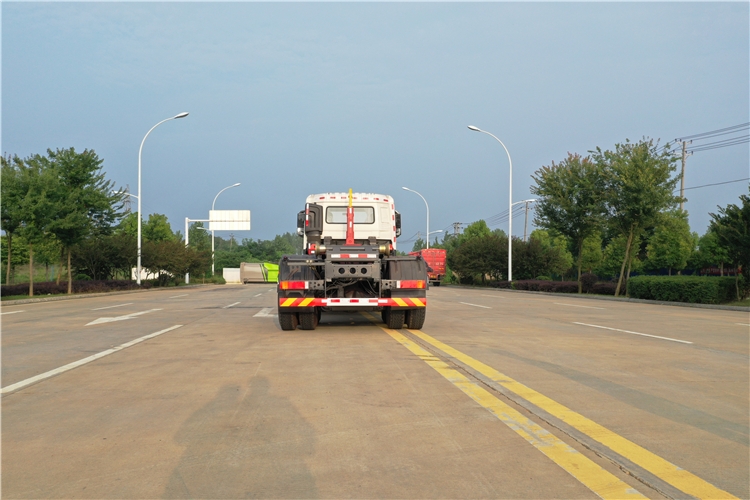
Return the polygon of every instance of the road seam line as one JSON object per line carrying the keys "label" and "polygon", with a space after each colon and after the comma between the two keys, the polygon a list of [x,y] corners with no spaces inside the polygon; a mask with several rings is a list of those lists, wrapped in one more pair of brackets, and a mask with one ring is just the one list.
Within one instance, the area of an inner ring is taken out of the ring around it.
{"label": "road seam line", "polygon": [[131,305],[134,303],[128,303],[124,304],[109,306],[92,309],[91,308],[92,311],[108,309],[113,308],[122,307],[127,305]]}
{"label": "road seam line", "polygon": [[598,309],[602,310],[606,310],[605,308],[589,306],[578,305],[561,303],[555,303],[553,304],[560,305],[574,307],[585,308]]}
{"label": "road seam line", "polygon": [[470,303],[462,302],[458,302],[465,305],[467,305],[477,307],[490,309],[492,307],[480,305]]}
{"label": "road seam line", "polygon": [[6,394],[20,389],[58,374],[63,373],[101,358],[127,348],[149,339],[176,329],[184,325],[175,325],[168,328],[139,338],[82,359],[24,380],[0,389],[0,394]]}
{"label": "road seam line", "polygon": [[627,333],[642,336],[654,338],[671,341],[687,344],[693,344],[693,342],[665,337],[642,333],[619,329],[597,325],[581,323],[579,322],[571,322],[574,324],[592,327],[609,330]]}
{"label": "road seam line", "polygon": [[397,331],[379,327],[395,340],[412,352],[477,403],[489,411],[510,428],[602,499],[647,498],[634,488],[621,480],[579,452],[478,385],[417,344],[407,338]]}
{"label": "road seam line", "polygon": [[621,436],[540,393],[503,374],[491,367],[443,343],[419,330],[407,330],[411,333],[451,357],[473,369],[544,411],[557,418],[635,464],[683,492],[698,498],[714,498],[735,499],[736,497]]}

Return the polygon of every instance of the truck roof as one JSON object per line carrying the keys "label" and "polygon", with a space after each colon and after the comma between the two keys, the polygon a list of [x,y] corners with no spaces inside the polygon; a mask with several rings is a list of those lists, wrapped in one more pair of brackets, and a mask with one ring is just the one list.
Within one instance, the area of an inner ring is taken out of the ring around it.
{"label": "truck roof", "polygon": [[[307,203],[312,203],[320,201],[348,201],[348,193],[340,192],[338,193],[325,193],[309,195],[306,200]],[[379,202],[392,203],[393,201],[392,197],[386,195],[374,193],[352,193],[353,201],[374,201]]]}

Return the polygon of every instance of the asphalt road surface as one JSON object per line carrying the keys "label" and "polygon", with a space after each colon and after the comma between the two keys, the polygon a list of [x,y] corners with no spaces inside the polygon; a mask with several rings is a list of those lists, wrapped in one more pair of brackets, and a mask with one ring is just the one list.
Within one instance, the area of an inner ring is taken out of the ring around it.
{"label": "asphalt road surface", "polygon": [[422,330],[389,330],[373,313],[324,314],[317,331],[280,331],[276,314],[273,285],[225,286],[164,290],[2,307],[2,497],[7,498],[667,498],[750,498],[750,313],[498,291],[440,287],[429,289],[427,320]]}

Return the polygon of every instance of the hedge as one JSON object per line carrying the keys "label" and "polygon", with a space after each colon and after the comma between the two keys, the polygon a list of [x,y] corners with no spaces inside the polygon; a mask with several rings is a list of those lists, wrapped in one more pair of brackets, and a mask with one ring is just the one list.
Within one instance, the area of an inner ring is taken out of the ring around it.
{"label": "hedge", "polygon": [[730,302],[736,299],[735,277],[659,276],[633,276],[627,282],[627,293],[630,298],[664,301],[711,304]]}
{"label": "hedge", "polygon": [[[73,282],[73,293],[91,293],[149,288],[153,285],[151,281],[143,281],[140,287],[135,281],[127,280],[79,280]],[[41,296],[51,294],[67,294],[67,282],[61,281],[59,285],[54,282],[44,282],[34,283],[34,296]],[[4,285],[0,288],[0,296],[9,296],[28,295],[29,287],[29,283],[24,284]]]}

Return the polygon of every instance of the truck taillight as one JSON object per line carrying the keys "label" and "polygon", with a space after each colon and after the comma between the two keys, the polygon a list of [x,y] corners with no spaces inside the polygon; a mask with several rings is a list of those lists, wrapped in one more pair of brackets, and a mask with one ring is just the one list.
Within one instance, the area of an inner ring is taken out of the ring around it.
{"label": "truck taillight", "polygon": [[397,282],[397,288],[404,289],[412,288],[413,289],[421,289],[425,288],[425,280],[401,280]]}
{"label": "truck taillight", "polygon": [[308,289],[308,281],[279,281],[279,287],[283,290]]}

